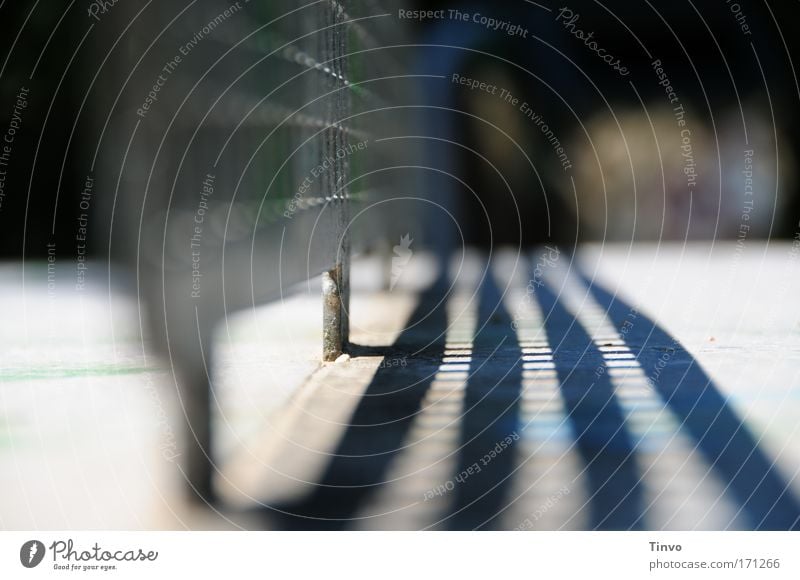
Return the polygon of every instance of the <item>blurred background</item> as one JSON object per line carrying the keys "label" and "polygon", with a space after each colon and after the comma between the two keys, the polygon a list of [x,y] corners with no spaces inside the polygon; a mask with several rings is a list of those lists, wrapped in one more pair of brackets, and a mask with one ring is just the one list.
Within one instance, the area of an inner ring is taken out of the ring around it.
{"label": "blurred background", "polygon": [[[351,382],[391,390],[375,365],[394,360],[404,382],[414,378],[396,341],[419,339],[403,325],[428,319],[415,313],[447,279],[451,256],[514,251],[535,268],[541,247],[565,257],[599,246],[606,279],[625,280],[631,293],[654,308],[654,320],[698,350],[738,331],[767,343],[741,370],[735,351],[707,352],[702,360],[716,383],[760,376],[756,368],[797,337],[796,308],[787,306],[796,278],[796,251],[737,270],[766,310],[742,322],[742,298],[724,293],[741,281],[731,273],[744,249],[789,248],[800,234],[800,125],[795,2],[596,0],[473,2],[361,0],[269,1],[50,0],[45,3],[0,3],[0,258],[3,327],[0,349],[0,485],[0,527],[249,527],[293,527],[299,524],[266,518],[252,503],[324,514],[326,502],[360,503],[363,497],[298,499],[309,473],[336,475],[276,446],[264,432],[287,425],[285,409],[321,365],[320,273],[352,266],[340,256],[353,252],[352,358],[366,361],[328,383],[346,391]],[[742,414],[752,403],[772,458],[796,489],[797,449],[784,450],[799,405],[788,405],[773,423],[777,397],[755,403],[735,388],[726,392]],[[661,513],[644,527],[754,528],[760,522],[743,519],[734,501],[708,517],[692,520],[692,508],[718,495],[747,491],[730,472],[671,520]],[[193,436],[204,459],[217,465],[216,484],[183,463]],[[797,403],[794,358],[769,383]],[[186,479],[196,484],[188,495],[208,499],[217,492],[234,508],[200,509],[186,498]],[[560,490],[559,481],[504,525],[511,529]],[[293,459],[298,469],[284,482],[264,482],[262,473]],[[553,514],[542,527],[591,527],[599,521]],[[216,435],[185,424],[195,400]],[[325,421],[347,425],[357,410],[345,406]],[[724,331],[701,312],[727,307]],[[390,476],[389,465],[372,465],[376,482]],[[325,453],[338,435],[319,430]],[[421,527],[414,518],[382,527]],[[267,500],[252,490],[273,486]],[[702,248],[683,263],[685,248]],[[198,393],[179,385],[202,384]]]}
{"label": "blurred background", "polygon": [[[464,210],[468,239],[487,244],[488,218],[498,243],[585,239],[736,239],[744,200],[743,170],[746,150],[753,150],[752,164],[757,190],[748,237],[793,237],[799,213],[794,163],[797,148],[797,85],[792,63],[796,40],[777,25],[794,20],[797,7],[792,3],[739,3],[736,13],[726,1],[702,6],[687,1],[652,6],[647,3],[574,1],[568,8],[580,17],[573,29],[593,33],[602,49],[624,64],[631,76],[623,77],[566,29],[555,5],[545,11],[525,2],[491,3],[410,2],[405,9],[457,9],[519,24],[528,38],[445,19],[403,21],[408,42],[462,45],[471,50],[454,53],[419,45],[407,59],[418,69],[436,59],[463,75],[506,90],[530,106],[534,120],[497,96],[463,86],[432,89],[458,109],[480,118],[461,117],[452,123],[457,141],[484,154],[488,163],[470,163],[471,153],[464,148],[457,159],[464,181],[484,193]],[[17,3],[4,6],[3,66],[0,84],[6,119],[10,122],[19,91],[29,87],[23,127],[14,138],[13,160],[4,182],[1,250],[6,258],[46,256],[48,243],[55,242],[65,260],[75,250],[75,224],[88,167],[94,163],[99,134],[121,130],[106,118],[129,71],[120,66],[153,42],[157,44],[144,58],[162,59],[158,43],[167,43],[170,31],[160,36],[154,27],[180,12],[159,14],[149,5],[132,24],[126,18],[139,12],[147,3],[119,2],[96,18],[87,15],[90,3],[52,2],[34,7]],[[248,25],[238,23],[210,37],[181,81],[204,69],[201,63],[224,50],[227,42]],[[683,106],[697,181],[687,188],[681,136],[673,108]],[[109,235],[96,218],[86,246],[93,255],[106,255]],[[103,143],[99,157],[116,164],[122,152]],[[137,86],[135,100],[150,81],[130,79],[121,101]],[[659,60],[673,91],[667,90],[651,63]],[[194,3],[191,11],[215,13],[215,6]],[[90,212],[107,211],[100,195]],[[503,130],[512,139],[505,139],[487,122]],[[568,157],[555,153],[556,139]],[[507,187],[488,162],[507,178]],[[541,130],[540,117],[552,133]],[[501,194],[510,186],[514,197]],[[247,7],[254,14],[265,7]]]}

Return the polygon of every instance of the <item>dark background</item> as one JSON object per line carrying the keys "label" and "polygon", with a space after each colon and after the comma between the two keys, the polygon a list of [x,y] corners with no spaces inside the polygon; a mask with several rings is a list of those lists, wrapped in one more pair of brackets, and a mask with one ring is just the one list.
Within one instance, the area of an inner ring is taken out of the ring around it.
{"label": "dark background", "polygon": [[[41,4],[5,2],[0,10],[3,69],[0,78],[0,134],[5,134],[20,86],[30,88],[29,104],[13,147],[0,217],[0,255],[7,259],[45,256],[47,243],[55,242],[62,256],[74,251],[80,197],[106,110],[113,100],[112,63],[107,63],[91,90],[87,90],[119,28],[97,25],[86,34],[93,21],[85,12],[89,2],[77,1],[67,13],[68,0],[50,0]],[[724,0],[696,2],[656,2],[660,18],[646,1],[617,1],[603,2],[573,0],[567,6],[581,14],[581,26],[594,31],[605,47],[627,63],[645,100],[663,97],[663,90],[654,81],[648,58],[617,17],[663,60],[686,108],[715,111],[737,103],[731,75],[741,98],[748,106],[767,110],[771,99],[775,119],[785,137],[785,151],[800,152],[797,81],[790,60],[798,54],[795,27],[798,14],[797,2],[739,2],[753,34],[745,38]],[[444,2],[419,0],[415,7],[430,9],[454,7],[473,10],[523,23],[532,33],[590,73],[591,80],[614,104],[635,103],[635,95],[615,74],[544,14],[521,1],[489,2]],[[591,91],[589,81],[555,57],[553,50],[537,49],[535,44],[495,36],[481,48],[532,68],[566,98],[581,117],[604,105]],[[568,204],[554,201],[550,214],[555,232],[546,237],[541,194],[528,175],[518,176],[533,192],[522,201],[526,224],[520,241],[514,227],[504,227],[509,202],[489,197],[496,242],[536,243],[558,238],[571,239],[576,225]],[[538,99],[537,104],[565,132],[573,121],[558,101],[544,94],[524,75],[507,66],[503,72],[519,91]],[[790,238],[796,232],[800,210],[798,191],[794,185],[779,194],[786,200],[785,210],[778,215],[773,237]],[[477,165],[464,160],[464,174],[481,192],[497,189],[496,178]],[[104,219],[94,217],[90,250],[100,255],[104,250],[102,230],[109,227]],[[475,127],[464,122],[460,139],[480,147],[483,137]],[[465,71],[497,67],[496,61],[477,55],[470,59]],[[418,39],[429,38],[437,22],[422,22],[413,27]],[[487,238],[478,218],[467,240],[486,243]],[[753,46],[758,52],[764,77],[753,57]],[[101,197],[107,184],[99,184],[94,194]],[[546,174],[545,187],[553,186]],[[463,101],[465,109],[476,105]]]}

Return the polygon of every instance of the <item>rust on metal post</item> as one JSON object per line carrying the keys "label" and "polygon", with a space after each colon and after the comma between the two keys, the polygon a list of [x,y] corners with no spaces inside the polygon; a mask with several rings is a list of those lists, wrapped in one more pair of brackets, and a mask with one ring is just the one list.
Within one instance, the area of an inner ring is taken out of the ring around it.
{"label": "rust on metal post", "polygon": [[323,303],[323,361],[333,361],[343,353],[347,338],[346,309],[344,302],[346,295],[343,280],[343,269],[341,263],[333,269],[323,274],[322,279]]}

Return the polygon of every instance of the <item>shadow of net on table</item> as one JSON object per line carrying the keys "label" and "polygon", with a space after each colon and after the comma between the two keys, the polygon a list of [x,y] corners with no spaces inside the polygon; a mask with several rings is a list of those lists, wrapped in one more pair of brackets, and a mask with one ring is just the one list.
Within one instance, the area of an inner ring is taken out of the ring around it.
{"label": "shadow of net on table", "polygon": [[[596,282],[589,279],[584,273],[580,275],[596,301],[607,313],[617,330],[625,328],[625,342],[643,369],[661,369],[657,376],[651,376],[650,383],[673,413],[718,477],[749,523],[749,528],[755,530],[797,530],[800,520],[800,506],[788,483],[717,387],[695,359],[679,342],[656,323]],[[659,361],[665,352],[671,353],[666,365],[660,365]]]}
{"label": "shadow of net on table", "polygon": [[[264,509],[272,524],[283,529],[348,529],[359,509],[385,481],[391,464],[403,450],[407,434],[445,357],[445,337],[448,323],[446,309],[448,290],[446,276],[441,277],[423,293],[403,332],[389,349],[370,349],[354,346],[354,354],[377,354],[408,357],[406,367],[379,368],[358,404],[321,479],[306,497],[291,504]],[[521,384],[521,352],[511,325],[511,317],[502,305],[502,296],[490,274],[486,273],[477,293],[478,311],[470,372],[465,388],[463,412],[452,415],[452,420],[459,423],[460,432],[456,463],[457,473],[478,461],[500,441],[510,436],[516,430]],[[505,503],[514,454],[512,443],[493,459],[492,464],[450,492],[452,500],[445,513],[436,515],[442,527],[453,529],[471,529],[481,526],[492,527],[491,520]],[[381,525],[391,525],[391,520],[378,520]]]}
{"label": "shadow of net on table", "polygon": [[636,465],[634,444],[625,424],[625,417],[615,393],[602,354],[580,322],[562,304],[558,297],[545,284],[537,287],[535,295],[543,315],[546,335],[552,352],[566,414],[575,435],[575,445],[583,463],[588,487],[586,491],[589,513],[587,528],[599,530],[636,530],[642,527],[641,515],[643,510],[640,474]]}
{"label": "shadow of net on table", "polygon": [[[271,527],[286,529],[347,529],[371,495],[385,483],[389,469],[403,448],[407,435],[445,355],[447,282],[444,274],[423,294],[405,329],[391,347],[380,349],[355,348],[353,353],[409,357],[406,368],[388,367],[378,369],[358,404],[319,482],[308,495],[290,504],[264,508]],[[643,369],[655,369],[666,347],[671,354],[652,386],[675,415],[748,520],[750,529],[779,530],[796,529],[800,520],[800,507],[790,488],[744,424],[694,358],[675,339],[653,321],[637,311],[635,323],[620,334]],[[625,425],[624,415],[607,372],[593,372],[606,363],[590,335],[546,285],[535,294],[545,319],[545,331],[553,352],[561,393],[587,477],[589,518],[587,529],[649,529],[643,500],[641,476],[635,462],[636,446]],[[499,441],[526,428],[519,424],[519,405],[522,389],[522,353],[493,277],[487,274],[479,289],[477,321],[463,407],[458,419],[460,431],[454,476],[476,462]],[[453,488],[449,504],[436,527],[443,529],[497,529],[501,513],[514,507],[508,494],[511,480],[523,472],[514,468],[519,461],[513,443],[484,469]],[[630,319],[631,306],[582,274],[589,291],[619,330]],[[391,527],[392,519],[378,520],[380,527]]]}

